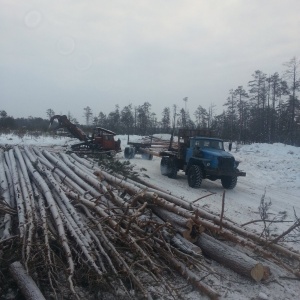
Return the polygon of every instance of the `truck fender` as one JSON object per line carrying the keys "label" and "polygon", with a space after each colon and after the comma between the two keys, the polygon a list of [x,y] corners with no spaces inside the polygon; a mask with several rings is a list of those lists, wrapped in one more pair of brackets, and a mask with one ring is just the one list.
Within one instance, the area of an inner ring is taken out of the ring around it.
{"label": "truck fender", "polygon": [[189,159],[185,173],[186,174],[187,174],[190,167],[190,166],[195,165],[199,165],[204,172],[205,168],[205,165],[209,162],[211,161],[208,159],[192,157],[192,158]]}

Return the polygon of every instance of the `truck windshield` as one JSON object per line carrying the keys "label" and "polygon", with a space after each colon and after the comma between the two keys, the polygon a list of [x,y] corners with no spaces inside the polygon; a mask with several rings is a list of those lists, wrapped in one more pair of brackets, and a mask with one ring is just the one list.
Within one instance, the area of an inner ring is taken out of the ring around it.
{"label": "truck windshield", "polygon": [[212,148],[220,150],[223,150],[223,143],[222,141],[214,140],[198,140],[196,141],[195,142],[195,146],[197,146],[201,148]]}

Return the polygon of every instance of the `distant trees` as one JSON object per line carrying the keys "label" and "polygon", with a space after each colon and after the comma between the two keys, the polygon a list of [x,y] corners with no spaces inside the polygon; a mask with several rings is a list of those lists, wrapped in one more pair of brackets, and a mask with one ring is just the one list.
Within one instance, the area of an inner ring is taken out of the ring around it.
{"label": "distant trees", "polygon": [[[222,133],[222,136],[228,138],[230,135],[233,139],[245,142],[268,142],[266,143],[281,142],[296,145],[300,145],[300,104],[298,94],[300,90],[299,71],[300,61],[294,57],[289,62],[285,63],[286,70],[282,77],[276,72],[268,76],[260,70],[256,70],[252,75],[252,79],[248,82],[248,92],[241,86],[234,90],[230,90],[230,94],[225,103],[226,110],[220,116],[215,116],[212,127]],[[218,122],[223,122],[223,130],[218,124]]]}
{"label": "distant trees", "polygon": [[143,102],[145,103],[137,107],[136,114],[136,134],[140,134],[145,135],[151,134],[151,111],[150,113],[151,108],[151,104],[148,102]]}
{"label": "distant trees", "polygon": [[0,113],[0,118],[4,118],[7,117],[7,112],[5,110],[1,110]]}
{"label": "distant trees", "polygon": [[169,133],[170,131],[171,125],[170,108],[168,107],[166,107],[163,109],[161,123],[161,128],[164,133]]}
{"label": "distant trees", "polygon": [[102,112],[100,112],[97,118],[97,122],[96,126],[97,124],[100,128],[101,127],[105,128],[105,126],[107,122],[107,116]]}
{"label": "distant trees", "polygon": [[67,117],[70,121],[71,122],[75,124],[79,124],[79,123],[75,117],[74,118],[70,111],[68,111]]}
{"label": "distant trees", "polygon": [[299,76],[299,72],[300,60],[296,59],[296,57],[293,57],[290,61],[284,64],[287,68],[284,74],[285,78],[286,78],[289,85],[289,91],[290,93],[289,98],[287,104],[287,109],[288,125],[287,123],[288,129],[289,141],[292,145],[293,144],[295,143],[296,133],[296,112],[299,108],[299,100],[296,94],[299,90],[300,86]]}
{"label": "distant trees", "polygon": [[91,124],[92,116],[93,116],[92,109],[88,106],[84,108],[84,115],[83,115],[85,119],[86,123],[87,126],[91,125],[90,122]]}
{"label": "distant trees", "polygon": [[111,130],[118,133],[119,131],[120,133],[121,123],[121,118],[119,109],[119,105],[116,105],[114,111],[109,113],[106,120],[107,125],[105,126],[107,127]]}
{"label": "distant trees", "polygon": [[53,115],[54,117],[55,113],[53,109],[50,108],[46,110],[46,114],[48,119],[50,119]]}
{"label": "distant trees", "polygon": [[[151,103],[147,101],[140,105],[134,106],[130,104],[123,107],[116,105],[114,110],[106,114],[101,111],[94,115],[90,106],[84,107],[85,124],[107,128],[119,134],[132,134],[147,135],[155,133],[170,133],[175,127],[196,128],[208,128],[213,130],[215,134],[225,139],[239,141],[244,143],[257,142],[264,142],[268,143],[279,142],[300,146],[300,103],[299,99],[300,85],[300,61],[294,57],[283,65],[286,69],[282,77],[278,72],[268,75],[257,69],[251,76],[247,89],[240,85],[236,88],[229,89],[229,95],[224,95],[224,110],[219,115],[215,115],[215,105],[211,103],[208,108],[201,104],[190,114],[187,108],[188,97],[183,98],[181,105],[174,104],[172,108],[168,107],[163,108],[160,118],[153,112]],[[17,119],[8,116],[5,110],[0,110],[0,128],[14,129],[22,126],[30,131],[34,128],[46,128],[49,118],[54,115],[54,110],[49,108],[46,112],[48,120],[46,121],[39,118]],[[67,117],[74,123],[79,123],[69,112]]]}
{"label": "distant trees", "polygon": [[194,113],[194,115],[196,119],[196,127],[199,128],[207,128],[208,126],[208,114],[207,110],[200,105],[199,105]]}
{"label": "distant trees", "polygon": [[133,133],[133,130],[135,122],[134,113],[133,114],[132,104],[130,104],[126,106],[121,110],[121,127],[126,135],[127,134]]}
{"label": "distant trees", "polygon": [[0,110],[0,129],[1,131],[5,131],[9,129],[14,129],[16,128],[16,124],[14,119],[13,118],[8,116],[7,112],[4,110]]}

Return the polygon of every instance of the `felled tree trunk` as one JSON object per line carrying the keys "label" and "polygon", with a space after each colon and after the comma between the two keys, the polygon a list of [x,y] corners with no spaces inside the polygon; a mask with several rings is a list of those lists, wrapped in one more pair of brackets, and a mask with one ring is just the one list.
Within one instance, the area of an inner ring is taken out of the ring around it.
{"label": "felled tree trunk", "polygon": [[203,254],[211,258],[216,261],[240,274],[253,279],[257,282],[267,278],[269,274],[269,268],[264,266],[260,263],[241,252],[215,239],[204,233],[202,233],[198,238],[195,244],[199,246],[202,250]]}
{"label": "felled tree trunk", "polygon": [[204,231],[204,227],[200,225],[195,223],[191,218],[185,218],[177,215],[160,207],[152,206],[152,211],[163,220],[170,223],[176,230],[179,233],[186,239],[194,243],[197,239],[199,234],[200,233]]}
{"label": "felled tree trunk", "polygon": [[9,270],[12,276],[16,282],[22,293],[26,299],[27,300],[41,300],[45,299],[45,298],[41,292],[32,278],[28,274],[25,270],[21,263],[18,260],[10,265]]}

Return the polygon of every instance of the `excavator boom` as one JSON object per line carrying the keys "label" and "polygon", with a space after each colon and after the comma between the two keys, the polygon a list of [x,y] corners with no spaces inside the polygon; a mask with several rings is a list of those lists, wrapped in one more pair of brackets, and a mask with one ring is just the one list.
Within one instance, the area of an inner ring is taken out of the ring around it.
{"label": "excavator boom", "polygon": [[57,119],[58,123],[58,125],[54,128],[51,129],[56,130],[60,128],[66,128],[73,136],[81,141],[88,141],[88,138],[86,134],[79,128],[76,125],[69,121],[69,120],[66,115],[55,115],[51,117],[49,127],[51,127],[55,119]]}
{"label": "excavator boom", "polygon": [[[50,118],[50,123],[49,128],[50,126],[52,130],[56,130],[60,128],[66,128],[73,136],[83,142],[72,145],[71,148],[75,151],[83,152],[86,151],[94,151],[106,153],[121,152],[120,144],[120,140],[116,141],[114,139],[115,133],[107,129],[100,127],[96,127],[94,130],[93,136],[89,137],[79,128],[76,125],[69,121],[66,115],[55,115]],[[58,125],[53,128],[52,125],[55,119],[58,121]]]}

